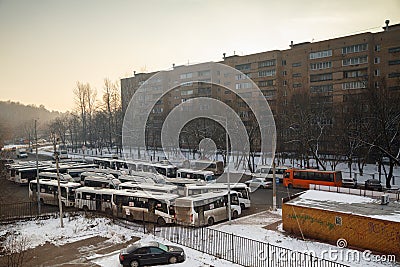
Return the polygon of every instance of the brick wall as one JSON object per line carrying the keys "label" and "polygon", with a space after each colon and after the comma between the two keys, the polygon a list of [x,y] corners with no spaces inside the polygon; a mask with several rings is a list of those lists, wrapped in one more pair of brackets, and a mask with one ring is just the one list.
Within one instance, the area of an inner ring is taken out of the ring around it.
{"label": "brick wall", "polygon": [[282,208],[283,229],[288,232],[293,234],[300,235],[299,224],[305,237],[329,242],[335,244],[338,239],[343,238],[347,241],[348,247],[353,247],[364,250],[369,250],[389,255],[394,253],[398,258],[400,255],[400,223],[378,219],[370,218],[352,214],[348,214],[325,210],[297,206],[285,203]]}

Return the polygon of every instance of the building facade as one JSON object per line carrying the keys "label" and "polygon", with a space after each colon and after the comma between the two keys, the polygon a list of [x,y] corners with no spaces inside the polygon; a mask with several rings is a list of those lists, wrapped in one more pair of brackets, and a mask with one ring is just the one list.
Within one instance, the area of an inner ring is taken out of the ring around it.
{"label": "building facade", "polygon": [[[293,101],[298,101],[297,106],[305,106],[304,102],[298,102],[301,95],[310,107],[311,112],[318,115],[310,119],[317,125],[331,127],[341,119],[348,117],[354,105],[353,97],[362,95],[366,89],[379,88],[383,86],[392,92],[400,92],[400,24],[383,27],[382,31],[374,33],[369,32],[332,39],[313,43],[309,42],[297,44],[292,43],[289,49],[269,51],[243,56],[224,56],[222,63],[239,70],[256,83],[266,99],[274,115],[277,127],[278,151],[290,151],[293,144],[286,142],[295,135],[300,123],[292,120],[300,113],[293,109]],[[166,96],[155,107],[154,115],[158,124],[162,124],[163,119],[171,109],[186,99],[201,96],[208,96],[221,100],[233,108],[240,116],[246,126],[250,125],[253,119],[247,106],[240,101],[236,96],[222,87],[200,84],[192,86],[181,86],[180,90]],[[141,73],[121,80],[121,91],[123,111],[125,111],[133,94],[145,80],[155,73]],[[321,148],[325,148],[326,152],[330,154],[329,147],[333,147],[334,137],[330,136],[321,139]],[[236,88],[243,86],[239,77],[236,81]],[[200,73],[196,75],[206,77],[207,73]]]}

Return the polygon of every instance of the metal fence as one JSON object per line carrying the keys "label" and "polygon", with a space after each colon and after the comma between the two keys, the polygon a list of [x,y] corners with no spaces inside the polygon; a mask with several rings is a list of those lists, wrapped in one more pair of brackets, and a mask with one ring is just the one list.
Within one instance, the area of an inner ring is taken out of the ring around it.
{"label": "metal fence", "polygon": [[326,267],[337,267],[348,266],[343,264],[319,258],[311,254],[300,252],[259,241],[209,228],[197,228],[173,226],[158,229],[155,234],[170,241],[214,256],[240,265],[247,266],[268,267],[283,266]]}
{"label": "metal fence", "polygon": [[[21,202],[23,203],[0,204],[0,222],[5,222],[33,218],[47,215],[56,214],[59,212],[58,206],[45,205],[41,205],[39,214],[38,203],[36,202]],[[69,208],[66,210],[70,210]]]}

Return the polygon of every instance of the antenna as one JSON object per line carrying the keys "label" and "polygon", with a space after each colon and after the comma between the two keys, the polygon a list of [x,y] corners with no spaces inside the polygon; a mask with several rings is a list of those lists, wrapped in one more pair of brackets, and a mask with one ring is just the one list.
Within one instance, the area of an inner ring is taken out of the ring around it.
{"label": "antenna", "polygon": [[388,31],[389,24],[390,20],[386,20],[385,22],[386,26],[386,31]]}
{"label": "antenna", "polygon": [[223,58],[225,61],[226,55],[226,53],[223,53]]}

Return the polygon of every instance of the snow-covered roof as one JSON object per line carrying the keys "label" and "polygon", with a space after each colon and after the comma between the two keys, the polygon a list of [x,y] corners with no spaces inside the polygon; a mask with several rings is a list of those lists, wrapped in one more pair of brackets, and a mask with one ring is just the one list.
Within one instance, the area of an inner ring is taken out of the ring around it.
{"label": "snow-covered roof", "polygon": [[368,197],[354,195],[339,193],[313,190],[309,190],[300,195],[300,196],[285,203],[289,205],[300,206],[317,209],[327,210],[337,212],[351,214],[395,222],[400,222],[400,203],[396,201],[391,201],[385,205],[381,205],[381,201],[379,200]]}

